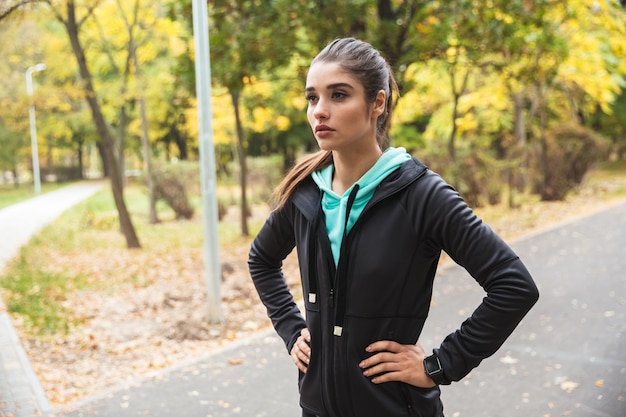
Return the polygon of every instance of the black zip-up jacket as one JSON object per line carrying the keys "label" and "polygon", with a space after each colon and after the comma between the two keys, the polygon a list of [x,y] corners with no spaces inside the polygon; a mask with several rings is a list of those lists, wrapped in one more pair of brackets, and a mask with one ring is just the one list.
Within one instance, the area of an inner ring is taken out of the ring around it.
{"label": "black zip-up jacket", "polygon": [[[391,340],[404,344],[415,344],[419,338],[429,311],[435,273],[442,249],[467,270],[488,294],[469,318],[435,350],[444,371],[443,384],[459,380],[498,349],[537,300],[538,291],[529,273],[515,253],[485,224],[476,216],[453,188],[417,160],[412,158],[382,182],[348,234],[344,235],[337,267],[334,262],[321,208],[321,192],[310,177],[302,182],[283,208],[273,211],[251,246],[249,265],[251,276],[276,330],[290,351],[303,328],[308,327],[311,335],[311,357],[306,374],[300,373],[300,405],[310,413],[323,417],[385,417],[408,416],[438,417],[443,415],[439,388],[421,389],[397,382],[375,385],[364,375],[358,364],[367,357],[365,347],[376,341]],[[302,316],[285,282],[281,269],[282,262],[295,246],[297,250],[306,312],[306,321]]]}

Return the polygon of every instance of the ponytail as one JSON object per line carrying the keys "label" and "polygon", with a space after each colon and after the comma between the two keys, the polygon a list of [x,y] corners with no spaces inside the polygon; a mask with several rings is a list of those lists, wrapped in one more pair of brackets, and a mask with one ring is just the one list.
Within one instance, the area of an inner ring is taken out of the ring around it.
{"label": "ponytail", "polygon": [[299,184],[307,177],[317,170],[325,168],[333,163],[332,152],[323,150],[306,156],[301,160],[291,169],[275,191],[272,200],[274,206],[274,210],[278,210],[282,208]]}

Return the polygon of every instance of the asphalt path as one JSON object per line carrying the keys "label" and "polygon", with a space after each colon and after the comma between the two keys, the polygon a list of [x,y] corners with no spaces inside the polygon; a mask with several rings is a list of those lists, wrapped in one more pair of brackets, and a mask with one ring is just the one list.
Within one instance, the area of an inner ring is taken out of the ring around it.
{"label": "asphalt path", "polygon": [[[568,222],[513,242],[512,246],[522,258],[538,284],[541,296],[538,303],[499,351],[484,362],[462,381],[442,388],[446,417],[625,417],[626,412],[626,203],[622,202],[598,214]],[[245,341],[236,343],[198,359],[192,360],[75,404],[70,409],[53,411],[54,417],[105,416],[168,416],[201,417],[254,416],[295,417],[300,415],[296,383],[296,371],[283,345],[272,332],[265,332]],[[432,309],[420,342],[427,348],[434,347],[469,315],[484,295],[465,271],[454,265],[439,269]]]}
{"label": "asphalt path", "polygon": [[0,269],[18,253],[20,247],[28,242],[30,238],[70,207],[85,199],[105,187],[106,182],[99,180],[92,181],[82,181],[29,199],[22,202],[11,205],[0,210]]}
{"label": "asphalt path", "polygon": [[[84,181],[11,205],[0,210],[0,270],[4,270],[5,264],[18,254],[21,246],[28,242],[32,236],[70,207],[94,194],[105,186],[105,181],[97,180],[95,181]],[[21,344],[2,299],[0,297],[0,417],[27,417],[38,416],[50,409],[50,406],[37,376],[33,370],[25,350]]]}

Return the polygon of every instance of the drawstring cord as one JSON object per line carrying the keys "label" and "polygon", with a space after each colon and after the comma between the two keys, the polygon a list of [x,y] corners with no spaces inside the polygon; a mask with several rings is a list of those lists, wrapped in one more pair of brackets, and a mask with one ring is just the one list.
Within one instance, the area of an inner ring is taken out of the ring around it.
{"label": "drawstring cord", "polygon": [[[333,334],[336,336],[342,336],[346,304],[347,272],[347,251],[348,246],[346,242],[348,233],[348,226],[350,213],[359,189],[359,185],[355,184],[348,198],[344,223],[344,228],[340,250],[339,260],[333,285],[331,285],[330,294],[330,303],[331,307],[335,307],[335,316]],[[315,251],[317,240],[317,231],[322,213],[318,212],[311,224],[309,232],[309,278],[308,282],[309,286],[308,299],[309,303],[313,304],[317,303],[318,282],[317,269],[317,259]],[[318,206],[320,211],[322,210],[321,203]]]}
{"label": "drawstring cord", "polygon": [[348,261],[347,256],[348,246],[346,242],[348,233],[348,225],[350,213],[359,189],[359,185],[355,184],[353,189],[350,194],[347,202],[344,229],[340,250],[339,260],[334,285],[334,296],[336,299],[335,320],[333,332],[335,336],[341,336],[343,331],[343,325],[347,298],[346,294],[347,282],[347,269]]}
{"label": "drawstring cord", "polygon": [[318,228],[322,210],[321,205],[321,197],[318,206],[318,211],[311,224],[309,232],[309,249],[308,247],[309,255],[309,286],[308,301],[314,305],[317,301],[318,283],[316,259],[316,251],[315,251],[317,240],[317,230]]}

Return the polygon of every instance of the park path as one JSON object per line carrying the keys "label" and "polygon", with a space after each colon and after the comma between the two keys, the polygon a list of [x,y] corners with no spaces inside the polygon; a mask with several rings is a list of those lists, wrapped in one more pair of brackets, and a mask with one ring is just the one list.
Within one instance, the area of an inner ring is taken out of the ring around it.
{"label": "park path", "polygon": [[[4,208],[0,210],[0,271],[4,268],[7,262],[17,255],[21,246],[28,242],[32,236],[70,207],[94,194],[105,186],[105,181],[83,181],[30,199]],[[3,302],[0,297],[0,417],[29,417],[43,415],[51,410],[44,392],[23,348]]]}

